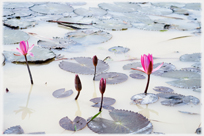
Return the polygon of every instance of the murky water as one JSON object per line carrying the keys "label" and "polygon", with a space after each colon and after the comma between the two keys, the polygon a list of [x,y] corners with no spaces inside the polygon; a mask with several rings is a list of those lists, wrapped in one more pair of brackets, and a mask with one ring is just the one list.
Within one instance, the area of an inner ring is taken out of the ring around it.
{"label": "murky water", "polygon": [[[79,74],[82,84],[82,91],[77,101],[73,100],[77,94],[74,85],[75,74],[63,70],[58,66],[60,62],[52,60],[44,64],[30,64],[30,67],[35,85],[31,86],[27,69],[26,64],[17,64],[8,62],[2,67],[3,71],[3,96],[4,100],[3,107],[3,130],[16,125],[20,125],[24,129],[25,133],[34,132],[45,132],[46,134],[74,134],[73,132],[64,130],[59,124],[60,119],[67,116],[72,120],[78,115],[86,119],[98,113],[98,108],[91,107],[92,103],[89,100],[95,97],[100,97],[99,85],[99,81],[93,81],[93,75],[83,75]],[[112,34],[112,39],[107,42],[100,44],[85,47],[85,51],[74,53],[63,51],[53,51],[57,54],[65,55],[65,58],[80,57],[80,56],[91,57],[95,55],[102,60],[108,56],[113,59],[107,61],[110,67],[108,72],[118,72],[130,75],[129,71],[122,68],[125,64],[133,62],[140,62],[140,55],[150,53],[159,58],[154,60],[154,63],[163,62],[172,63],[179,69],[191,66],[195,62],[183,62],[179,61],[179,57],[184,54],[188,54],[201,52],[201,36],[196,36],[188,31],[170,31],[164,32],[139,30],[135,28],[130,28],[125,31],[106,31]],[[187,105],[169,107],[161,105],[161,98],[157,103],[146,105],[136,105],[132,104],[130,99],[133,95],[144,92],[147,79],[134,79],[129,76],[127,81],[116,85],[111,85],[107,84],[104,96],[116,99],[116,103],[112,106],[116,109],[123,109],[138,112],[147,117],[153,123],[153,132],[162,132],[168,134],[194,134],[201,122],[201,108],[202,104],[195,105],[191,104]],[[54,23],[44,22],[32,28],[24,29],[22,31],[35,33],[48,38],[57,37],[64,37],[64,34],[73,30],[68,29],[61,27]],[[152,89],[156,86],[164,86],[172,88],[176,94],[191,95],[201,99],[201,93],[195,92],[191,89],[183,89],[174,87],[164,83],[173,79],[151,75],[150,85],[148,91],[150,93],[158,93]],[[67,91],[71,89],[75,92],[70,96],[66,98],[56,98],[52,96],[53,91],[64,87]],[[114,46],[122,46],[130,48],[130,51],[124,54],[115,54],[108,51],[109,48]],[[93,132],[87,127],[82,130],[76,132],[75,134],[93,134]],[[9,51],[19,46],[18,43],[14,45],[4,45],[3,49]],[[100,116],[107,119],[111,119],[107,110],[104,109]],[[37,44],[38,38],[30,35],[29,44]],[[199,113],[199,115],[188,115],[179,112],[178,110]],[[181,36],[188,36],[191,35],[191,37],[173,40],[169,39]],[[97,7],[97,3],[90,3],[81,7],[89,7],[93,6]],[[129,61],[122,61],[120,61],[135,58],[139,60]],[[9,93],[4,92],[7,87],[9,89]]]}

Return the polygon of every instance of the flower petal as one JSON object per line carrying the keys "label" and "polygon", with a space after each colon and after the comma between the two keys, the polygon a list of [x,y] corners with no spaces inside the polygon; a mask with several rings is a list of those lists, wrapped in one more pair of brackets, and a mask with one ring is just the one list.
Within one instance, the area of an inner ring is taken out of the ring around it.
{"label": "flower petal", "polygon": [[152,73],[156,71],[162,66],[164,62],[161,64],[156,68],[152,71]]}
{"label": "flower petal", "polygon": [[29,52],[33,49],[34,45],[34,44],[28,49],[28,53]]}
{"label": "flower petal", "polygon": [[17,51],[23,55],[25,55],[23,53],[20,49],[16,48]]}
{"label": "flower petal", "polygon": [[130,68],[133,70],[141,71],[142,72],[148,74],[146,72],[140,69]]}
{"label": "flower petal", "polygon": [[27,40],[26,51],[26,53],[27,51],[28,53],[29,45]]}
{"label": "flower petal", "polygon": [[13,55],[17,56],[21,56],[23,54],[17,54],[13,53]]}
{"label": "flower petal", "polygon": [[33,53],[31,52],[28,53],[33,57],[34,57]]}
{"label": "flower petal", "polygon": [[25,41],[21,41],[20,44],[20,48],[24,56],[25,55],[27,54],[26,48],[26,45]]}

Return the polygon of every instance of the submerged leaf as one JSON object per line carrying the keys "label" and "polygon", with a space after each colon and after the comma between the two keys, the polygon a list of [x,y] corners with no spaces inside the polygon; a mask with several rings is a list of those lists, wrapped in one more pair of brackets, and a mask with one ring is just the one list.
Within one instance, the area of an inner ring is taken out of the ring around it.
{"label": "submerged leaf", "polygon": [[7,129],[2,133],[4,134],[24,134],[24,130],[22,129],[20,125],[16,126],[14,126]]}
{"label": "submerged leaf", "polygon": [[170,93],[174,91],[174,90],[168,87],[160,86],[156,86],[156,87],[152,89],[158,92],[169,93]]}
{"label": "submerged leaf", "polygon": [[70,96],[73,92],[72,90],[65,91],[65,88],[61,88],[63,89],[59,89],[55,91],[54,91],[52,95],[57,98],[62,98]]}
{"label": "submerged leaf", "polygon": [[[95,68],[92,61],[92,58],[88,57],[74,57],[76,58],[72,58],[71,57],[70,61],[65,61],[60,62],[59,66],[60,68],[69,72],[81,74],[85,74],[90,75],[94,74],[94,68]],[[109,69],[109,65],[101,60],[98,60],[98,63],[96,69],[96,73],[98,74],[105,71]],[[69,62],[71,61],[72,59],[72,62]]]}
{"label": "submerged leaf", "polygon": [[114,72],[106,72],[108,73],[103,73],[96,75],[95,80],[96,81],[98,81],[102,78],[106,79],[106,83],[109,84],[116,84],[121,83],[127,80],[128,78],[128,76],[126,74]]}
{"label": "submerged leaf", "polygon": [[128,52],[128,51],[131,49],[120,46],[115,46],[108,49],[110,52],[113,52],[117,54],[120,54]]}
{"label": "submerged leaf", "polygon": [[134,104],[142,104],[142,105],[154,103],[157,101],[159,100],[157,99],[159,99],[157,95],[150,93],[144,94],[146,93],[140,93],[142,94],[137,94],[131,97],[131,99]]}
{"label": "submerged leaf", "polygon": [[[89,130],[90,128],[93,132],[101,134],[130,134],[128,133],[135,134],[149,134],[152,132],[153,128],[152,123],[146,118],[142,115],[141,114],[130,111],[120,110],[112,110],[114,111],[109,111],[109,113],[113,120],[109,120],[102,118],[96,118],[90,122],[88,124]],[[87,119],[90,120],[90,119],[91,118]]]}
{"label": "submerged leaf", "polygon": [[187,62],[199,62],[201,59],[201,53],[194,53],[192,54],[185,54],[181,56],[180,56],[179,60],[180,58],[180,61]]}
{"label": "submerged leaf", "polygon": [[[34,56],[35,57],[33,57],[29,55],[27,55],[27,58],[28,62],[43,62],[51,59],[55,57],[57,55],[53,54],[55,53],[47,49],[42,48],[35,46],[34,46],[32,50],[32,52]],[[14,62],[25,62],[25,59],[23,55],[19,56],[15,56],[14,53],[16,54],[20,54],[15,52],[17,51],[5,51],[3,52],[7,61]]]}
{"label": "submerged leaf", "polygon": [[77,131],[83,129],[86,125],[86,120],[84,118],[80,117],[77,116],[74,120],[73,122],[67,117],[62,118],[59,122],[60,126],[66,130],[75,131]]}

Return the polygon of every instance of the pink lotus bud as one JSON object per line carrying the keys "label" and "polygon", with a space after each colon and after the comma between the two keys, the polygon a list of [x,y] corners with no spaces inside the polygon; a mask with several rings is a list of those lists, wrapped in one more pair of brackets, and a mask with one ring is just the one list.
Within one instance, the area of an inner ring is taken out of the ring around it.
{"label": "pink lotus bud", "polygon": [[98,61],[98,59],[96,55],[94,56],[93,57],[93,64],[96,68]]}
{"label": "pink lotus bud", "polygon": [[80,79],[78,75],[75,75],[75,88],[77,91],[81,91],[82,87]]}
{"label": "pink lotus bud", "polygon": [[102,95],[105,91],[106,87],[106,79],[101,78],[99,86],[99,88]]}

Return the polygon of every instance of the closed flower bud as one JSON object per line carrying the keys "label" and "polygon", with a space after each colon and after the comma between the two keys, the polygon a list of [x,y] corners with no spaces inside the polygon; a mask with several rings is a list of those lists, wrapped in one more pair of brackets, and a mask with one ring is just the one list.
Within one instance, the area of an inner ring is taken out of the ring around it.
{"label": "closed flower bud", "polygon": [[77,75],[75,75],[75,89],[78,91],[80,91],[82,88],[81,82],[79,76]]}
{"label": "closed flower bud", "polygon": [[94,56],[93,57],[93,64],[96,68],[98,61],[98,59],[96,55]]}
{"label": "closed flower bud", "polygon": [[99,88],[102,95],[105,91],[106,87],[106,79],[101,78],[99,86]]}

